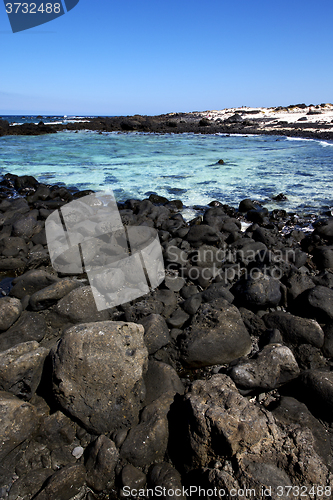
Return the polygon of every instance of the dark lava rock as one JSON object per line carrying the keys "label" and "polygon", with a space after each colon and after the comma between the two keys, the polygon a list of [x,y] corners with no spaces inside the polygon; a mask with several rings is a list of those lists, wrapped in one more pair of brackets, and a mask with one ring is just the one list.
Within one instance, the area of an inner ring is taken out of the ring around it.
{"label": "dark lava rock", "polygon": [[22,308],[21,301],[15,298],[9,297],[4,297],[0,299],[0,331],[4,331],[8,330],[19,317],[22,312]]}
{"label": "dark lava rock", "polygon": [[331,358],[333,357],[333,322],[329,322],[324,328],[324,336],[325,334],[324,343],[322,350],[323,352],[326,357]]}
{"label": "dark lava rock", "polygon": [[57,411],[50,415],[46,416],[42,421],[36,440],[44,444],[52,451],[62,446],[72,444],[75,438],[76,432],[76,425],[66,416],[61,411]]}
{"label": "dark lava rock", "polygon": [[215,299],[214,301],[204,304],[202,304],[193,318],[191,326],[185,333],[180,345],[181,353],[181,360],[188,366],[193,368],[228,363],[240,357],[249,353],[251,349],[251,340],[242,320],[238,309],[223,299]]}
{"label": "dark lava rock", "polygon": [[138,490],[144,487],[146,483],[146,475],[139,469],[128,463],[122,470],[121,474],[121,478],[122,486],[129,488],[130,491],[134,489]]}
{"label": "dark lava rock", "polygon": [[248,212],[249,210],[253,210],[257,209],[257,207],[251,199],[245,199],[241,201],[239,205],[238,211],[242,213]]}
{"label": "dark lava rock", "polygon": [[8,500],[16,500],[19,498],[23,498],[29,500],[36,497],[34,496],[41,490],[43,485],[50,476],[54,474],[54,470],[47,468],[43,468],[41,469],[35,469],[30,471],[26,474],[17,479],[10,489],[9,493]]}
{"label": "dark lava rock", "polygon": [[112,488],[114,484],[115,475],[114,471],[119,457],[119,453],[113,441],[102,434],[95,442],[90,445],[87,451],[86,467],[87,473],[87,485],[97,492]]}
{"label": "dark lava rock", "polygon": [[121,448],[120,452],[121,456],[127,460],[133,465],[137,467],[143,467],[159,461],[163,460],[167,448],[169,432],[167,414],[169,410],[170,406],[173,401],[173,394],[166,393],[158,399],[154,401],[144,408],[141,415],[140,422],[137,426],[131,428]]}
{"label": "dark lava rock", "polygon": [[299,306],[303,314],[307,316],[315,316],[318,321],[327,322],[333,320],[333,290],[329,288],[321,286],[316,286],[305,292],[298,297],[299,301]]}
{"label": "dark lava rock", "polygon": [[28,403],[5,391],[0,391],[0,420],[1,424],[0,429],[0,461],[2,462],[6,460],[6,456],[20,444],[31,437],[36,433],[39,422],[39,419],[35,407]]}
{"label": "dark lava rock", "polygon": [[245,307],[259,309],[259,308],[276,307],[280,302],[282,297],[280,289],[280,282],[273,278],[260,272],[248,277],[244,276],[232,287],[231,291],[235,297],[237,303]]}
{"label": "dark lava rock", "polygon": [[78,323],[102,321],[108,320],[110,317],[107,310],[98,311],[96,305],[94,297],[90,286],[84,286],[76,288],[62,298],[57,304],[55,309],[58,315],[72,323]]}
{"label": "dark lava rock", "polygon": [[184,387],[177,373],[170,365],[153,359],[150,359],[148,365],[148,370],[144,378],[146,389],[146,394],[145,403],[146,406],[166,393],[179,394],[184,394]]}
{"label": "dark lava rock", "polygon": [[283,193],[279,193],[279,194],[273,197],[272,199],[276,201],[286,201],[288,200],[287,196]]}
{"label": "dark lava rock", "polygon": [[27,295],[33,295],[35,292],[61,280],[57,276],[50,274],[45,271],[41,270],[31,270],[18,277],[13,280],[13,287],[10,293],[11,296],[21,299]]}
{"label": "dark lava rock", "polygon": [[183,500],[186,498],[182,493],[183,490],[182,487],[181,477],[178,471],[171,466],[171,464],[164,462],[153,466],[149,473],[149,481],[150,485],[156,488],[158,487],[157,491],[165,491],[164,500],[173,500],[176,498]]}
{"label": "dark lava rock", "polygon": [[256,208],[258,209],[254,209],[248,210],[246,215],[247,219],[251,222],[260,223],[264,222],[268,215],[268,210],[265,208]]}
{"label": "dark lava rock", "polygon": [[48,328],[44,317],[37,313],[24,311],[18,321],[8,330],[0,335],[0,352],[8,349],[18,344],[30,341],[36,341],[38,342],[42,340],[47,332]]}
{"label": "dark lava rock", "polygon": [[237,385],[244,389],[250,389],[271,390],[280,386],[292,380],[298,376],[300,372],[298,365],[291,350],[286,346],[275,344],[271,344],[264,347],[255,357],[245,361],[241,361],[231,369],[230,376]]}
{"label": "dark lava rock", "polygon": [[183,302],[182,306],[184,310],[187,314],[193,315],[196,313],[202,302],[202,294],[198,293],[189,297]]}
{"label": "dark lava rock", "polygon": [[332,219],[318,221],[314,224],[315,228],[315,230],[312,235],[313,236],[314,236],[318,235],[319,237],[329,241],[333,241],[333,219],[331,218]]}
{"label": "dark lava rock", "polygon": [[54,304],[65,296],[70,292],[78,287],[82,286],[82,283],[76,280],[70,279],[64,279],[40,290],[36,292],[30,297],[29,304],[32,310],[39,311],[47,308]]}
{"label": "dark lava rock", "polygon": [[322,269],[333,268],[333,246],[319,246],[314,249],[313,254],[313,260],[316,265],[318,269]]}
{"label": "dark lava rock", "polygon": [[197,225],[192,226],[187,234],[186,239],[193,245],[191,246],[197,247],[204,243],[214,243],[220,241],[220,237],[215,229],[205,224]]}
{"label": "dark lava rock", "polygon": [[329,421],[333,421],[333,372],[317,370],[310,370],[305,372],[301,376],[301,385],[305,395],[306,401],[310,404],[310,408],[314,407],[318,411]]}
{"label": "dark lava rock", "polygon": [[151,314],[138,321],[144,328],[144,342],[148,350],[149,355],[154,353],[164,346],[168,344],[171,340],[168,327],[165,320],[161,315],[157,314]]}
{"label": "dark lava rock", "polygon": [[245,308],[241,307],[240,306],[239,311],[243,320],[244,324],[249,332],[251,336],[260,336],[266,332],[266,326],[264,322],[258,315],[251,311]]}
{"label": "dark lava rock", "polygon": [[310,412],[306,405],[291,397],[284,396],[281,399],[277,408],[273,409],[272,412],[277,422],[283,425],[290,424],[299,425],[310,429],[314,439],[314,447],[319,456],[321,456],[327,465],[332,459],[332,454],[328,432],[324,427]]}
{"label": "dark lava rock", "polygon": [[54,473],[46,482],[41,492],[34,497],[35,500],[57,500],[69,500],[79,493],[81,488],[85,484],[86,474],[85,467],[81,464],[72,465],[66,466]]}
{"label": "dark lava rock", "polygon": [[66,412],[81,421],[84,427],[94,433],[110,432],[120,427],[128,427],[137,421],[142,399],[145,391],[143,379],[143,375],[147,368],[147,351],[143,341],[143,326],[130,323],[108,321],[104,322],[81,324],[68,329],[52,354],[53,370],[53,386],[56,399]]}
{"label": "dark lava rock", "polygon": [[17,237],[5,237],[0,240],[0,255],[7,257],[14,257],[25,256],[28,252],[28,248],[23,238]]}
{"label": "dark lava rock", "polygon": [[321,348],[324,342],[324,332],[316,320],[304,318],[292,315],[292,314],[280,311],[276,311],[268,314],[263,317],[266,324],[269,328],[276,328],[281,332],[284,342],[288,344],[295,345],[306,343],[308,343],[316,347]]}
{"label": "dark lava rock", "polygon": [[0,352],[0,390],[8,391],[23,399],[28,400],[33,396],[38,386],[41,379],[43,367],[45,359],[49,352],[48,349],[41,347],[36,341],[22,343],[3,352]]}

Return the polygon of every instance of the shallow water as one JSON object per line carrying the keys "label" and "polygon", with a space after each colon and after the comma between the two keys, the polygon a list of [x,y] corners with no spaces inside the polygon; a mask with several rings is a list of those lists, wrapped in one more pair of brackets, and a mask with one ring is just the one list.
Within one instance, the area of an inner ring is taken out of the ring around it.
{"label": "shallow water", "polygon": [[[102,190],[112,188],[118,201],[134,198],[143,198],[154,192],[171,199],[181,199],[187,206],[204,205],[215,199],[236,207],[241,199],[250,198],[265,202],[268,209],[279,208],[301,212],[318,212],[333,205],[333,142],[270,136],[261,136],[173,134],[111,133],[101,134],[85,131],[75,133],[68,131],[50,135],[34,136],[6,136],[0,138],[0,175],[9,172],[20,175],[29,174],[35,176],[42,183],[62,183],[84,189]],[[288,196],[288,202],[272,202],[271,197],[283,192]],[[223,165],[216,164],[219,159],[225,160]]]}

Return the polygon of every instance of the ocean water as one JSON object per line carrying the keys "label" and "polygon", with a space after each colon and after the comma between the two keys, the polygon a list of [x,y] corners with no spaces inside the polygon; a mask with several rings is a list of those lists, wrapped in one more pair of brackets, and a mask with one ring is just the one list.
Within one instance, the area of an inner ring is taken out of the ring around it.
{"label": "ocean water", "polygon": [[[301,213],[318,213],[333,206],[333,142],[270,136],[209,135],[181,134],[107,133],[100,134],[88,131],[72,132],[66,131],[55,134],[36,136],[0,136],[0,174],[11,173],[19,175],[27,174],[35,176],[39,181],[47,184],[61,183],[83,189],[103,190],[107,188],[113,190],[118,201],[134,198],[142,199],[154,193],[173,199],[181,199],[187,207],[204,206],[214,199],[237,207],[240,200],[249,198],[264,202],[268,209],[280,208]],[[272,202],[272,197],[282,192],[288,197],[288,202]],[[223,165],[216,163],[221,159],[225,160]]]}

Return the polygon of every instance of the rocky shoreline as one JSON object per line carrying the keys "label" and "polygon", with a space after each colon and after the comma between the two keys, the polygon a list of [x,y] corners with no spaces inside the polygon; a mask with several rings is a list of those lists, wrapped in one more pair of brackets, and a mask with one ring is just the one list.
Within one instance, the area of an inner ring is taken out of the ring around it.
{"label": "rocky shoreline", "polygon": [[181,214],[182,202],[152,195],[146,200],[130,200],[118,205],[123,225],[157,228],[163,251],[166,277],[158,289],[127,304],[98,312],[86,275],[57,274],[51,266],[45,231],[45,220],[55,209],[91,193],[38,183],[33,177],[7,174],[0,183],[1,196],[0,267],[1,271],[0,332],[0,498],[31,500],[110,499],[142,497],[145,489],[147,498],[181,498],[223,498],[284,498],[331,498],[333,477],[333,217],[315,220],[312,234],[292,228],[298,218],[281,210],[271,212],[249,200],[243,200],[237,210],[214,200],[204,214],[186,223]]}
{"label": "rocky shoreline", "polygon": [[20,125],[11,125],[5,120],[0,120],[0,136],[9,135],[41,135],[66,130],[74,131],[87,130],[101,132],[134,132],[157,133],[172,133],[176,134],[185,133],[214,134],[218,133],[229,134],[251,134],[274,135],[329,140],[333,140],[333,104],[308,105],[298,104],[286,107],[266,108],[250,108],[246,107],[225,109],[221,111],[212,111],[185,113],[172,113],[155,116],[144,116],[140,115],[128,116],[86,118],[86,120],[74,120],[64,124],[44,124],[41,120],[40,124],[27,123]]}

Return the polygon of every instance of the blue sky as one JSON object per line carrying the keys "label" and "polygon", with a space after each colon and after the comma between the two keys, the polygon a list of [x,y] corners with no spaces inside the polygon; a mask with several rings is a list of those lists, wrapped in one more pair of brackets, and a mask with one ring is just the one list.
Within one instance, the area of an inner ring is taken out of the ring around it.
{"label": "blue sky", "polygon": [[1,45],[0,80],[0,114],[57,114],[102,115],[155,114],[171,112],[216,109],[238,106],[278,106],[304,102],[314,104],[333,101],[333,28],[333,0],[274,0],[191,0],[80,0],[79,4],[67,14],[44,25],[13,35],[2,1],[0,5],[0,41]]}

